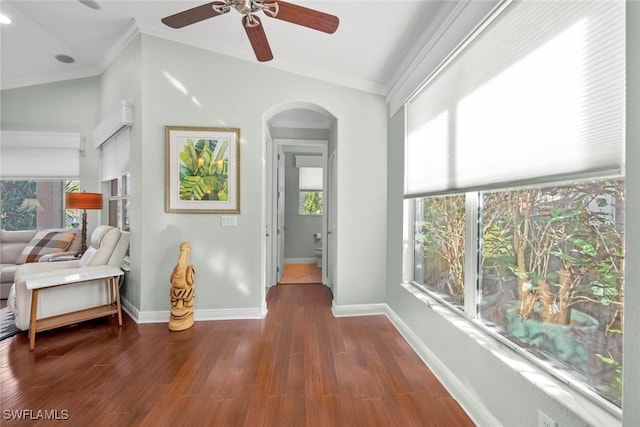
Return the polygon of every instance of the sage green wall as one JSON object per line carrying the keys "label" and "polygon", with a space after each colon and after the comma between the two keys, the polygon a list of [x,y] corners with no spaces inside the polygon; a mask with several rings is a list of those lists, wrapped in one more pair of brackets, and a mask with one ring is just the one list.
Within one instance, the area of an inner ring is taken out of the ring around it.
{"label": "sage green wall", "polygon": [[99,78],[93,77],[13,89],[9,89],[0,91],[1,120],[2,130],[57,132],[80,132],[86,137],[93,130],[98,114],[97,98],[99,87]]}
{"label": "sage green wall", "polygon": [[[284,72],[250,61],[243,61],[150,36],[142,35],[142,151],[140,163],[132,167],[132,171],[141,174],[143,189],[141,209],[141,282],[140,309],[144,311],[166,310],[170,307],[167,296],[168,278],[177,259],[179,242],[186,240],[192,243],[191,261],[196,270],[196,309],[236,308],[261,308],[264,301],[264,218],[263,193],[265,188],[264,149],[264,113],[276,107],[292,103],[312,103],[325,109],[337,118],[337,145],[339,163],[338,220],[340,231],[338,238],[339,260],[335,298],[337,304],[380,303],[385,300],[385,241],[386,211],[380,202],[386,198],[386,110],[383,97]],[[220,227],[220,215],[170,214],[164,213],[164,129],[166,125],[237,127],[241,129],[241,213],[237,218],[238,227]],[[172,84],[172,79],[180,83],[182,91]],[[367,152],[367,162],[362,161],[363,152]]]}

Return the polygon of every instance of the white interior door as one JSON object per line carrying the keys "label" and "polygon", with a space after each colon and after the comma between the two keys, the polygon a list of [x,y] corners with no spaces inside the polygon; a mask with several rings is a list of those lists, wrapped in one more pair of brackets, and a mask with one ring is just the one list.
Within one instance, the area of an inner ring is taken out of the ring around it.
{"label": "white interior door", "polygon": [[266,154],[266,199],[265,226],[265,240],[266,244],[265,265],[265,283],[267,287],[271,287],[277,283],[277,277],[276,268],[277,264],[276,255],[276,251],[274,217],[275,213],[274,208],[274,201],[275,197],[273,197],[275,185],[274,172],[274,148],[272,139],[269,132],[266,132],[265,140],[266,144],[265,152]]}
{"label": "white interior door", "polygon": [[285,223],[285,155],[282,145],[278,144],[277,159],[277,186],[276,202],[277,218],[277,267],[277,283],[281,280],[282,275],[284,271],[284,260],[285,232],[286,228]]}
{"label": "white interior door", "polygon": [[336,288],[337,250],[337,155],[334,150],[329,158],[328,171],[328,196],[329,201],[328,206],[328,216],[327,235],[325,241],[325,256],[327,259],[327,269],[328,285],[331,289],[335,297],[336,293]]}
{"label": "white interior door", "polygon": [[321,261],[322,271],[322,283],[325,285],[329,285],[329,280],[328,243],[327,245],[329,224],[328,222],[330,205],[329,207],[329,178],[328,149],[328,143],[322,146],[322,156],[323,178],[322,188],[323,186],[324,207],[322,217],[322,257]]}

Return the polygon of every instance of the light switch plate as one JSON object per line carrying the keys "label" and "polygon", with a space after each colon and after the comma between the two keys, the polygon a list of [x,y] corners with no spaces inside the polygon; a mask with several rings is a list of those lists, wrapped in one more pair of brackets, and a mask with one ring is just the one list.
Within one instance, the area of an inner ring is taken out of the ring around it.
{"label": "light switch plate", "polygon": [[224,227],[233,227],[237,226],[237,218],[238,217],[234,216],[223,215],[220,219],[221,219],[221,226]]}

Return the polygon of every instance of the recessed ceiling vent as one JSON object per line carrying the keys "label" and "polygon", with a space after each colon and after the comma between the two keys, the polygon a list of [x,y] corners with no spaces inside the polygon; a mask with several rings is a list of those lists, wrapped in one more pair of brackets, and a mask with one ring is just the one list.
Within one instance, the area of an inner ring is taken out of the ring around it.
{"label": "recessed ceiling vent", "polygon": [[67,64],[74,63],[75,61],[76,60],[72,57],[67,55],[60,54],[55,56],[55,58],[60,62]]}
{"label": "recessed ceiling vent", "polygon": [[96,1],[92,0],[78,0],[80,3],[92,9],[96,10],[100,10],[102,8],[101,7]]}

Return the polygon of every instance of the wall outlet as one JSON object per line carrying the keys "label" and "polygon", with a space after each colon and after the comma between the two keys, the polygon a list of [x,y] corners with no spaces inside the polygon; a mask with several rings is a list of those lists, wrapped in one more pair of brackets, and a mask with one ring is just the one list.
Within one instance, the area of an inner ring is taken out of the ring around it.
{"label": "wall outlet", "polygon": [[540,410],[538,410],[538,427],[558,427],[558,425],[556,421],[555,421],[546,414]]}

